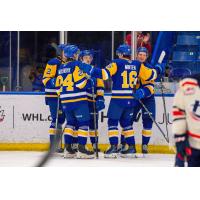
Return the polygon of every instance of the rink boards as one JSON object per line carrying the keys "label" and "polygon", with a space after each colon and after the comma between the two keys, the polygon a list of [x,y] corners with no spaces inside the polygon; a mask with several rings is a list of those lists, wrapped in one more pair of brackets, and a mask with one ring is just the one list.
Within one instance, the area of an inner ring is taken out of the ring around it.
{"label": "rink boards", "polygon": [[[48,134],[48,130],[51,118],[50,117],[49,109],[45,104],[44,95],[39,93],[7,93],[7,94],[1,92],[0,103],[0,150],[46,150],[48,147],[48,143],[49,139]],[[99,143],[101,144],[102,150],[106,148],[108,143],[107,128],[107,111],[110,100],[110,94],[105,94],[106,109],[99,113],[99,130],[100,134]],[[166,153],[173,153],[172,149],[169,149],[168,145],[164,138],[156,126],[154,124],[153,129],[153,134],[150,143],[151,144],[150,149],[151,152]],[[161,96],[156,96],[156,120],[166,135],[164,111],[163,103]],[[167,120],[169,132],[170,144],[171,146],[173,142],[171,130],[171,126],[172,122],[171,113],[173,99],[173,95],[165,95],[165,98],[167,110]],[[141,133],[142,127],[141,114],[138,118],[138,122],[134,124],[135,135],[136,143],[141,145]]]}

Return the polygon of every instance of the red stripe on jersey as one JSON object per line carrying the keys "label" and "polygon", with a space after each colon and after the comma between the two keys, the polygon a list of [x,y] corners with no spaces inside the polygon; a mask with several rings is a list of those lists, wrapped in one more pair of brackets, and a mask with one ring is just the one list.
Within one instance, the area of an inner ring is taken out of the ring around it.
{"label": "red stripe on jersey", "polygon": [[189,131],[187,132],[189,136],[196,138],[199,138],[200,140],[200,134],[197,135],[197,134],[192,133]]}
{"label": "red stripe on jersey", "polygon": [[195,82],[191,82],[187,81],[183,83],[182,86],[188,85],[192,85],[197,86],[199,85]]}
{"label": "red stripe on jersey", "polygon": [[184,112],[180,111],[174,111],[172,112],[173,116],[183,116],[184,114]]}

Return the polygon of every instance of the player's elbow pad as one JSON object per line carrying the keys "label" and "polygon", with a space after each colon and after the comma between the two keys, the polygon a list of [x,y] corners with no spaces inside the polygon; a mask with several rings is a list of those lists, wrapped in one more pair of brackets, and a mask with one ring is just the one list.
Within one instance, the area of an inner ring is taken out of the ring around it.
{"label": "player's elbow pad", "polygon": [[82,89],[86,87],[87,85],[87,79],[82,80],[81,82],[77,82],[75,85],[77,88]]}

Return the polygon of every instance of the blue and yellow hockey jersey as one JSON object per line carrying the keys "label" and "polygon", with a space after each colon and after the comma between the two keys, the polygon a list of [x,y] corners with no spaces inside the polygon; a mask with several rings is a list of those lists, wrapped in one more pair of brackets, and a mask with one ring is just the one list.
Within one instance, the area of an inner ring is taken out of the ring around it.
{"label": "blue and yellow hockey jersey", "polygon": [[45,95],[46,99],[51,99],[56,98],[58,97],[56,92],[57,88],[56,87],[52,87],[51,83],[50,85],[50,80],[57,77],[57,72],[58,68],[61,64],[62,60],[61,62],[61,57],[58,56],[58,57],[52,59],[48,61],[48,62],[45,69],[43,76],[43,83],[45,87]]}
{"label": "blue and yellow hockey jersey", "polygon": [[95,101],[100,99],[104,100],[104,83],[102,79],[96,78],[98,79],[94,79],[88,80],[88,85],[89,85],[87,89],[87,93],[88,99],[89,102],[93,102],[93,96],[92,85],[94,85],[94,93]]}
{"label": "blue and yellow hockey jersey", "polygon": [[[140,78],[139,80],[138,78],[137,89],[140,88],[142,88],[144,90],[145,94],[145,98],[147,98],[153,95],[154,95],[155,91],[154,89],[155,85],[155,80],[153,80],[147,81],[142,79],[144,78]],[[148,63],[144,63],[145,66],[151,69],[153,69],[153,66]]]}
{"label": "blue and yellow hockey jersey", "polygon": [[141,78],[144,81],[152,81],[156,79],[157,77],[157,73],[155,69],[148,68],[148,67],[136,60],[130,61],[132,60],[122,59],[115,59],[104,69],[100,70],[98,69],[94,69],[93,72],[93,76],[97,78],[101,78],[104,80],[108,80],[106,79],[112,78],[113,83],[112,90],[112,99],[133,99],[132,92],[133,94],[133,88],[135,87],[137,78]]}
{"label": "blue and yellow hockey jersey", "polygon": [[62,104],[69,103],[79,102],[88,100],[87,95],[86,86],[88,81],[86,75],[79,69],[79,65],[82,63],[78,61],[72,61],[65,64],[61,64],[58,70],[58,75],[56,81],[56,87],[60,87],[60,96],[61,102]]}

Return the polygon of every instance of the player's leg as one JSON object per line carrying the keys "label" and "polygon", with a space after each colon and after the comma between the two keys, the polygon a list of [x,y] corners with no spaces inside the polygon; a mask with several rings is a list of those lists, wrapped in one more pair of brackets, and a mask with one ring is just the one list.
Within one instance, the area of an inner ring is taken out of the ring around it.
{"label": "player's leg", "polygon": [[115,158],[117,157],[118,149],[118,133],[119,135],[118,127],[118,123],[120,118],[123,111],[123,107],[119,106],[116,102],[117,101],[111,100],[110,103],[108,111],[108,134],[110,146],[108,150],[105,153],[104,157],[107,158]]}
{"label": "player's leg", "polygon": [[[142,153],[148,153],[148,146],[150,139],[152,135],[152,130],[153,122],[149,116],[149,115],[143,108],[142,110],[142,119],[143,123],[142,138]],[[155,99],[153,95],[152,97],[151,97],[147,99],[143,100],[143,102],[152,115],[152,116],[155,120]]]}
{"label": "player's leg", "polygon": [[90,151],[86,148],[87,140],[89,133],[88,134],[89,129],[89,125],[90,115],[89,111],[88,102],[84,102],[77,106],[77,107],[74,111],[76,119],[77,120],[79,129],[78,130],[78,151],[77,158],[94,158],[94,152],[92,151]]}
{"label": "player's leg", "polygon": [[75,158],[76,156],[76,151],[72,148],[73,140],[74,128],[76,124],[76,119],[75,117],[72,109],[70,109],[66,106],[64,110],[67,122],[67,123],[64,130],[64,140],[65,148],[64,157],[67,158]]}
{"label": "player's leg", "polygon": [[78,149],[78,128],[79,130],[77,119],[76,121],[73,133],[72,143],[72,147],[77,153]]}
{"label": "player's leg", "polygon": [[200,150],[198,149],[196,149],[192,148],[192,152],[190,157],[189,155],[188,162],[188,167],[200,167]]}
{"label": "player's leg", "polygon": [[[122,146],[121,150],[125,149],[126,145],[125,133],[123,127],[125,127],[126,120],[124,120],[124,116],[123,115],[120,119],[120,126],[122,127],[121,138],[121,146]],[[138,121],[137,120],[138,114],[141,109],[141,106],[138,101],[135,101],[134,104],[133,116],[131,118],[131,124],[133,127],[134,122]]]}
{"label": "player's leg", "polygon": [[122,119],[121,124],[124,134],[126,142],[127,145],[125,149],[124,149],[120,152],[122,157],[130,157],[135,156],[136,151],[135,146],[135,139],[134,135],[135,133],[132,126],[133,112],[133,108],[129,108],[131,107],[124,109],[121,119]]}

